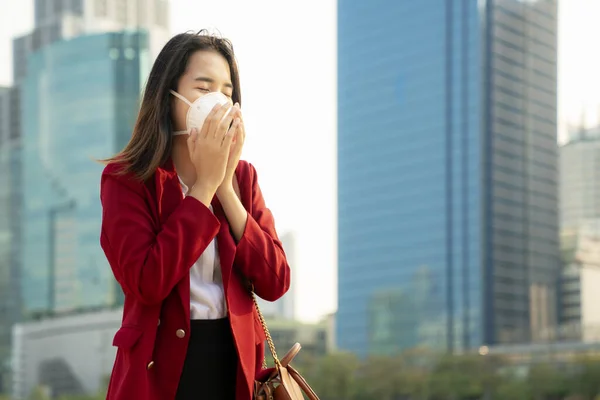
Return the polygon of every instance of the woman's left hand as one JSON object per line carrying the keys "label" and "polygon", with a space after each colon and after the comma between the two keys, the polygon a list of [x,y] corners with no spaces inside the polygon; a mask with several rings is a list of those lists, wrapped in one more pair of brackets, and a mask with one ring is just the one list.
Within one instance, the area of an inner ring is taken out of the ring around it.
{"label": "woman's left hand", "polygon": [[245,139],[245,129],[241,113],[239,113],[238,117],[240,121],[231,144],[230,151],[225,174],[223,181],[216,193],[218,197],[222,196],[225,192],[229,192],[233,191],[233,178],[240,159]]}

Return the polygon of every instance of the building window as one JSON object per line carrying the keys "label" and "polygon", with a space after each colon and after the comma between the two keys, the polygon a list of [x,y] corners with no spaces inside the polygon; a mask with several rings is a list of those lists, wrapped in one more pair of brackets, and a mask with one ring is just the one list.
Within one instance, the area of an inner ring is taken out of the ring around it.
{"label": "building window", "polygon": [[54,0],[53,7],[53,11],[54,15],[58,16],[62,14],[63,10],[63,0]]}
{"label": "building window", "polygon": [[39,49],[42,45],[42,33],[41,29],[37,28],[39,29],[35,29],[32,35],[32,50],[35,51]]}
{"label": "building window", "polygon": [[70,0],[72,1],[71,5],[71,9],[74,14],[79,15],[83,15],[84,13],[84,6],[83,1],[85,0]]}
{"label": "building window", "polygon": [[119,53],[120,55],[119,49],[115,48],[111,48],[109,51],[109,56],[111,60],[117,60],[119,57]]}
{"label": "building window", "polygon": [[45,9],[46,3],[46,2],[42,0],[36,0],[35,3],[35,19],[36,23],[38,23],[44,19],[46,15]]}
{"label": "building window", "polygon": [[95,15],[98,17],[107,17],[108,15],[108,11],[107,0],[96,0],[95,3]]}
{"label": "building window", "polygon": [[128,20],[127,0],[117,0],[116,5],[116,17],[117,21],[121,23],[126,24]]}
{"label": "building window", "polygon": [[61,26],[57,23],[52,25],[51,25],[49,33],[50,43],[60,40],[62,36],[61,31]]}
{"label": "building window", "polygon": [[150,23],[149,22],[148,18],[149,8],[143,7],[136,5],[136,11],[137,25],[142,26],[146,26]]}
{"label": "building window", "polygon": [[4,95],[0,95],[0,148],[4,140],[5,136],[7,136],[7,132],[4,132],[4,128],[9,129],[8,123],[4,123],[4,119],[5,115],[4,110],[5,107],[8,108],[8,106],[5,106],[4,102],[5,96],[7,99],[8,95],[7,93],[4,97]]}
{"label": "building window", "polygon": [[168,3],[164,0],[155,0],[155,11],[154,9],[155,22],[158,26],[166,28],[168,25],[167,18],[168,20]]}
{"label": "building window", "polygon": [[124,55],[127,60],[133,60],[135,57],[136,53],[134,49],[132,48],[126,48],[124,52]]}
{"label": "building window", "polygon": [[11,116],[10,121],[11,125],[9,133],[10,135],[10,139],[15,139],[20,137],[20,91],[18,87],[12,87],[9,99],[10,114]]}

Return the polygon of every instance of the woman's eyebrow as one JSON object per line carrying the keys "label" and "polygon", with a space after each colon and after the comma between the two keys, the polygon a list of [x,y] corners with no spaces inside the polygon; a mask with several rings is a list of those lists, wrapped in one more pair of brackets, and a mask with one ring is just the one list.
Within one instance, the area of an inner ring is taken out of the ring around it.
{"label": "woman's eyebrow", "polygon": [[[213,79],[208,77],[200,76],[193,79],[198,82],[214,83],[216,81]],[[233,89],[233,87],[232,83],[228,82],[229,83],[225,83],[224,86],[229,88]]]}

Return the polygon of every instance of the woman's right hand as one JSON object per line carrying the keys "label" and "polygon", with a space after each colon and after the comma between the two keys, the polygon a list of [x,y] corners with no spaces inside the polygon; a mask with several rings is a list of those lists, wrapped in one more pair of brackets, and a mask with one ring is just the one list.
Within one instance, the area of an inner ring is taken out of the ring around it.
{"label": "woman's right hand", "polygon": [[232,106],[228,104],[215,106],[206,119],[200,131],[193,129],[187,141],[190,158],[196,170],[196,181],[189,194],[207,205],[209,205],[217,189],[224,179],[231,144],[239,119],[232,126],[232,121],[239,115],[239,106]]}

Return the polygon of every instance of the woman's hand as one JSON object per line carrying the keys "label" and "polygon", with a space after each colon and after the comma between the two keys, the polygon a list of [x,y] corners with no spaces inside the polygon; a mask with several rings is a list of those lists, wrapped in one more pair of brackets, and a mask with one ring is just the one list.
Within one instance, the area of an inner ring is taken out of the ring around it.
{"label": "woman's hand", "polygon": [[235,191],[233,185],[233,180],[235,175],[235,171],[239,162],[245,138],[245,131],[242,119],[240,113],[234,122],[236,126],[229,154],[225,175],[223,181],[217,190],[216,194],[222,206],[229,224],[232,233],[235,240],[239,243],[244,233],[246,227],[248,216],[247,212]]}
{"label": "woman's hand", "polygon": [[[190,159],[196,170],[196,181],[190,192],[190,196],[196,197],[200,201],[208,206],[217,189],[222,183],[226,173],[231,145],[240,120],[236,118],[240,109],[237,105],[233,107],[229,104],[215,106],[205,121],[199,133],[197,129],[193,129],[187,141]],[[236,121],[232,124],[235,117]]]}
{"label": "woman's hand", "polygon": [[241,110],[233,124],[236,126],[231,145],[226,169],[223,180],[216,193],[220,199],[225,193],[233,193],[233,178],[235,174],[235,171],[239,162],[245,140],[245,129],[241,115]]}

